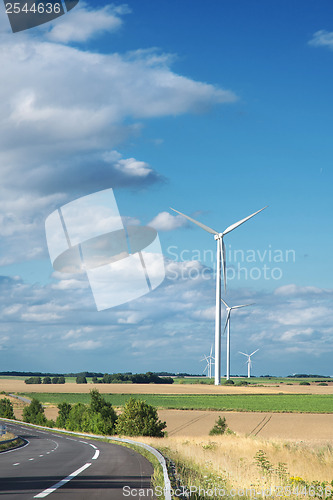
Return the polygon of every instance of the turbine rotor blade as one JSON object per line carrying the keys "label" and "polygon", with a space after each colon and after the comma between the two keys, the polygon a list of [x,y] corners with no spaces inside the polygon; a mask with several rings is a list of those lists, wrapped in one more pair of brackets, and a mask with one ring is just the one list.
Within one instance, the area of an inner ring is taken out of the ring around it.
{"label": "turbine rotor blade", "polygon": [[229,307],[227,303],[221,298],[221,300],[227,309],[229,309]]}
{"label": "turbine rotor blade", "polygon": [[222,263],[222,268],[224,284],[224,290],[226,293],[226,264],[225,247],[224,243],[223,238],[220,241],[220,247]]}
{"label": "turbine rotor blade", "polygon": [[226,228],[222,234],[223,236],[228,233],[230,232],[244,223],[248,220],[256,215],[268,207],[266,206],[261,209],[245,218],[233,224]]}
{"label": "turbine rotor blade", "polygon": [[245,356],[249,356],[249,355],[239,351],[239,353],[244,355]]}
{"label": "turbine rotor blade", "polygon": [[249,306],[254,305],[254,303],[250,303],[252,304],[239,305],[231,307],[231,309],[236,309]]}
{"label": "turbine rotor blade", "polygon": [[218,235],[219,233],[213,229],[194,219],[185,214],[178,211],[170,207],[170,209],[176,212],[186,218],[200,227],[206,231],[211,234]]}
{"label": "turbine rotor blade", "polygon": [[230,311],[228,311],[228,312],[225,325],[223,332],[224,335],[225,333],[225,331],[227,327],[228,323],[230,319]]}
{"label": "turbine rotor blade", "polygon": [[260,350],[259,349],[255,350],[252,354],[249,355],[250,357],[258,351]]}

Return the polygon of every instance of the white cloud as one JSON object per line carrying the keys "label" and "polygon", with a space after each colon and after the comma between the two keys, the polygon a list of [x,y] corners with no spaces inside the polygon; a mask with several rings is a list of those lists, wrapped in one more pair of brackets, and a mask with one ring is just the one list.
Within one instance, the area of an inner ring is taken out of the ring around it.
{"label": "white cloud", "polygon": [[187,224],[186,219],[180,215],[173,215],[165,211],[160,213],[151,220],[148,225],[154,228],[158,231],[168,231],[182,227]]}
{"label": "white cloud", "polygon": [[277,288],[274,292],[275,295],[284,296],[299,296],[313,294],[322,294],[323,290],[317,287],[309,286],[298,286],[295,284],[291,284],[283,286]]}
{"label": "white cloud", "polygon": [[[1,75],[0,92],[7,97],[0,101],[0,179],[2,204],[0,210],[1,233],[5,247],[0,264],[8,264],[17,260],[45,257],[44,219],[58,206],[82,195],[110,187],[131,187],[146,186],[161,181],[161,176],[142,159],[123,157],[115,148],[132,135],[140,134],[143,120],[202,111],[215,104],[232,102],[237,98],[232,92],[177,74],[170,68],[174,57],[153,49],[134,51],[130,53],[97,53],[68,46],[56,41],[88,36],[104,29],[116,29],[127,10],[124,6],[91,10],[91,27],[87,20],[88,7],[81,5],[59,20],[49,32],[41,28],[39,32],[53,39],[53,43],[27,32],[16,37],[0,34],[2,49],[0,56]],[[180,219],[162,215],[154,221],[165,228],[181,224]],[[81,25],[81,34],[76,33],[74,24]],[[83,23],[76,23],[79,17]]]}
{"label": "white cloud", "polygon": [[102,342],[93,340],[83,340],[81,341],[75,342],[71,344],[69,344],[68,348],[75,350],[93,350],[98,348],[102,346]]}
{"label": "white cloud", "polygon": [[99,9],[92,9],[88,7],[86,3],[82,2],[68,15],[63,16],[52,23],[52,27],[46,36],[52,41],[65,43],[72,42],[83,42],[103,32],[113,32],[117,30],[122,26],[123,22],[120,16],[130,12],[130,9],[125,5],[118,6],[108,5]]}
{"label": "white cloud", "polygon": [[333,32],[329,32],[325,30],[320,30],[316,32],[315,32],[312,39],[307,43],[310,45],[316,47],[326,47],[332,50],[333,50]]}

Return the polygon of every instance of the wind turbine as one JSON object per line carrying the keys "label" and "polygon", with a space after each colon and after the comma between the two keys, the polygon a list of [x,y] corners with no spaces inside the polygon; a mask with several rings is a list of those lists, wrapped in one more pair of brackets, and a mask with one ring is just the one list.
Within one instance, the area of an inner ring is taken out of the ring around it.
{"label": "wind turbine", "polygon": [[255,354],[259,349],[258,349],[256,350],[250,354],[251,355],[239,351],[239,353],[244,355],[248,358],[246,362],[248,365],[248,378],[252,377],[250,373],[252,364],[251,357],[251,356]]}
{"label": "wind turbine", "polygon": [[208,356],[204,355],[204,358],[200,361],[206,361],[207,363],[207,365],[204,371],[208,370],[207,374],[208,378],[212,378],[212,365],[214,364],[212,360],[214,360],[214,357],[212,356],[213,344],[211,347],[210,355]]}
{"label": "wind turbine", "polygon": [[175,212],[183,216],[209,233],[214,235],[214,238],[217,243],[217,256],[216,279],[216,304],[215,327],[215,385],[220,385],[221,381],[221,262],[222,260],[222,265],[224,284],[224,288],[226,291],[226,267],[225,246],[223,240],[224,236],[238,227],[267,207],[263,208],[243,219],[229,226],[221,233],[220,233],[188,216],[170,207]]}
{"label": "wind turbine", "polygon": [[227,331],[227,370],[226,379],[229,380],[230,378],[230,316],[231,312],[233,309],[237,309],[249,306],[254,304],[252,303],[250,304],[240,305],[229,307],[227,303],[221,298],[221,300],[225,306],[226,308],[227,314],[226,321],[223,333],[225,333],[226,328],[228,328]]}

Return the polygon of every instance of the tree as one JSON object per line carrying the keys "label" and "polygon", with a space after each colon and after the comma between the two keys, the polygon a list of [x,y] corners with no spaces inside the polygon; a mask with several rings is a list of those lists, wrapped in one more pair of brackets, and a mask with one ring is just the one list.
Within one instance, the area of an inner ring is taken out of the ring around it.
{"label": "tree", "polygon": [[56,420],[56,426],[60,428],[66,428],[66,424],[67,420],[69,417],[70,412],[72,408],[72,405],[66,402],[65,402],[58,404],[58,406],[59,411],[58,416]]}
{"label": "tree", "polygon": [[13,409],[13,405],[11,401],[7,398],[2,398],[4,399],[0,399],[0,417],[10,419],[14,419],[15,421],[15,417]]}
{"label": "tree", "polygon": [[209,433],[209,435],[220,435],[224,434],[227,428],[227,425],[225,417],[219,417],[214,426]]}
{"label": "tree", "polygon": [[117,416],[115,411],[113,408],[111,403],[107,402],[97,389],[90,390],[91,401],[87,413],[84,417],[88,416],[88,422],[83,418],[83,429],[87,432],[97,433],[105,435],[110,434],[114,434],[115,430],[115,424],[117,420]]}
{"label": "tree", "polygon": [[79,384],[86,384],[87,382],[87,380],[85,376],[81,375],[80,375],[76,377],[76,383]]}
{"label": "tree", "polygon": [[148,404],[144,401],[130,398],[125,405],[123,413],[118,418],[116,428],[116,432],[121,435],[134,436],[140,436],[163,437],[165,433],[163,431],[166,426],[166,422],[162,422],[158,417],[156,408]]}
{"label": "tree", "polygon": [[44,425],[44,427],[47,423],[47,420],[44,413],[44,409],[41,403],[35,398],[33,398],[29,406],[26,406],[23,410],[23,421],[30,423],[32,423],[38,425]]}
{"label": "tree", "polygon": [[59,376],[58,379],[58,384],[65,384],[65,377],[63,376]]}
{"label": "tree", "polygon": [[51,384],[51,378],[48,376],[47,376],[43,378],[43,384]]}
{"label": "tree", "polygon": [[27,379],[25,379],[25,383],[28,384],[41,384],[42,382],[42,381],[41,377],[37,376],[39,377],[31,377]]}

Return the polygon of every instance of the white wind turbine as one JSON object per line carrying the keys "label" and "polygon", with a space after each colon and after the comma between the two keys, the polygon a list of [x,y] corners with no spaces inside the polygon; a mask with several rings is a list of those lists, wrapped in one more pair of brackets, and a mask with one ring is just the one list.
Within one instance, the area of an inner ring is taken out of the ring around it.
{"label": "white wind turbine", "polygon": [[213,359],[214,361],[214,357],[212,356],[213,344],[211,347],[210,355],[208,356],[204,355],[204,358],[200,361],[205,361],[207,362],[207,366],[205,367],[204,372],[208,369],[207,374],[208,378],[212,378],[212,365],[214,364]]}
{"label": "white wind turbine", "polygon": [[229,307],[227,303],[221,298],[221,300],[225,306],[226,308],[227,314],[226,321],[223,333],[224,333],[227,328],[227,366],[226,379],[229,380],[230,378],[230,319],[231,311],[235,309],[239,309],[240,308],[249,306],[254,304],[254,303]]}
{"label": "white wind turbine", "polygon": [[216,280],[216,304],[215,327],[215,385],[220,385],[221,381],[221,262],[222,260],[222,265],[224,284],[224,288],[226,291],[226,265],[225,246],[223,240],[224,236],[238,227],[267,207],[263,208],[243,219],[229,226],[221,233],[220,233],[188,216],[170,207],[174,211],[183,216],[209,233],[214,235],[214,238],[217,243],[217,257]]}
{"label": "white wind turbine", "polygon": [[252,377],[251,376],[251,367],[252,365],[251,356],[255,354],[259,349],[256,350],[250,354],[251,355],[239,351],[239,353],[244,355],[248,358],[246,362],[248,366],[248,378]]}

